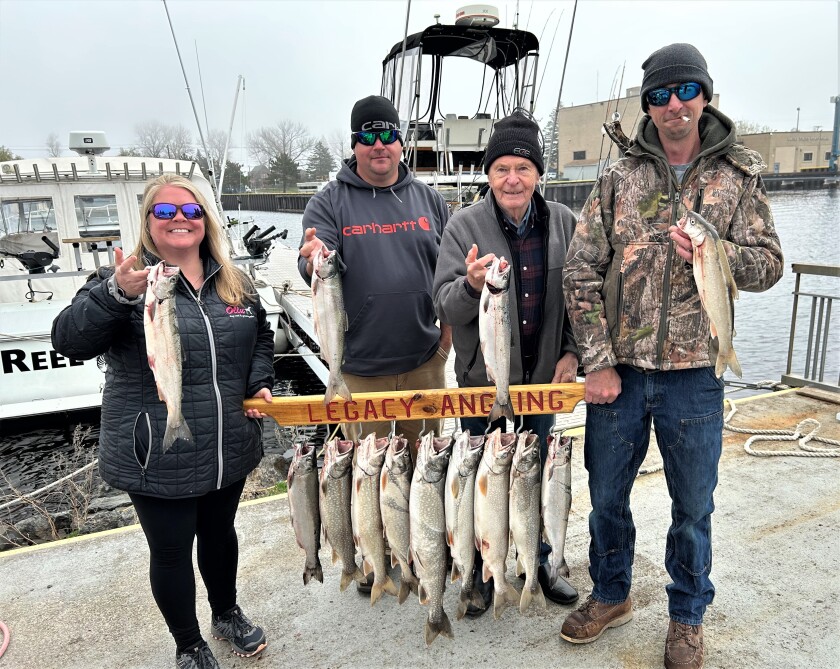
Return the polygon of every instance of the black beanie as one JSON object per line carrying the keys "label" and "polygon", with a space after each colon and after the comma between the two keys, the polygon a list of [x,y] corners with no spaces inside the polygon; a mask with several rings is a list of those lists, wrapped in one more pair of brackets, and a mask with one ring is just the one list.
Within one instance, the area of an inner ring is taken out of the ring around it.
{"label": "black beanie", "polygon": [[516,111],[512,114],[496,122],[488,142],[484,158],[484,172],[489,173],[490,166],[498,157],[509,155],[527,158],[533,162],[537,168],[540,175],[544,173],[543,152],[543,142],[540,128],[530,115],[525,112]]}
{"label": "black beanie", "polygon": [[641,90],[641,102],[644,112],[648,111],[647,93],[652,90],[673,83],[677,84],[691,82],[700,83],[706,100],[711,102],[713,93],[713,82],[707,70],[707,63],[701,53],[692,45],[685,43],[676,43],[661,48],[650,55],[642,65],[644,72]]}
{"label": "black beanie", "polygon": [[[379,131],[393,129],[400,130],[399,116],[393,104],[385,97],[371,95],[356,102],[351,113],[351,132],[368,131]],[[351,148],[356,145],[356,137],[351,136]]]}

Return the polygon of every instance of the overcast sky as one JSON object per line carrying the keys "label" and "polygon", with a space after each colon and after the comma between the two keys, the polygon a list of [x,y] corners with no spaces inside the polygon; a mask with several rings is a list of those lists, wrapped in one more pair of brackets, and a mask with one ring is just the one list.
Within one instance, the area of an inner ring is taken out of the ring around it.
{"label": "overcast sky", "polygon": [[[677,0],[633,1],[579,0],[562,97],[565,106],[608,99],[625,67],[622,89],[641,84],[641,64],[653,50],[673,42],[691,42],[705,55],[722,111],[732,118],[790,131],[798,123],[801,130],[831,129],[835,110],[828,98],[839,94],[838,49],[838,0]],[[315,136],[348,129],[350,109],[357,98],[380,92],[381,60],[404,33],[407,0],[354,1],[276,0],[246,1],[168,0],[168,6],[193,94],[201,106],[200,66],[210,127],[228,130],[238,74],[246,78],[234,125],[233,146],[243,147],[245,134],[282,119],[303,122]],[[198,134],[162,0],[0,0],[0,143],[25,156],[45,155],[46,136],[54,131],[65,148],[70,130],[104,130],[112,147],[132,145],[135,124],[155,119],[171,124],[181,123]],[[517,2],[487,2],[498,8],[503,28],[512,26],[519,5],[519,25],[541,37],[541,68],[546,68],[535,113],[546,118],[557,99],[572,14],[573,1],[523,0]],[[433,22],[437,12],[444,23],[453,23],[456,9],[472,2],[445,0],[413,0],[408,30],[415,33]],[[230,157],[251,164],[243,148]],[[476,103],[472,102],[456,113],[472,114]]]}

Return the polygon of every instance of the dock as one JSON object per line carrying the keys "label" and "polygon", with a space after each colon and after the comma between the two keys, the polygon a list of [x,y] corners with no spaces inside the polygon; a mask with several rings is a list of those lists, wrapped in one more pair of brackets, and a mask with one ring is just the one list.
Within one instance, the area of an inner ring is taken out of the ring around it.
{"label": "dock", "polygon": [[[661,666],[668,620],[665,587],[669,580],[663,564],[670,503],[654,445],[642,468],[654,472],[638,478],[631,500],[637,531],[633,589],[634,620],[619,628],[609,630],[594,644],[574,646],[559,639],[559,629],[571,608],[549,603],[547,610],[507,610],[498,622],[489,613],[477,619],[454,620],[458,584],[447,587],[444,607],[452,619],[455,640],[440,638],[425,648],[422,631],[427,611],[412,597],[401,606],[388,595],[373,606],[352,587],[339,592],[339,571],[323,547],[324,583],[302,584],[303,554],[295,543],[285,495],[244,503],[236,519],[240,543],[238,598],[246,613],[265,628],[269,645],[258,659],[232,656],[227,643],[209,639],[210,612],[201,580],[197,579],[199,621],[222,667],[265,669],[293,667],[420,667],[637,668]],[[719,483],[715,496],[713,581],[718,592],[705,617],[706,668],[838,667],[840,645],[840,459],[823,457],[753,457],[743,450],[748,435],[725,431]],[[10,643],[0,666],[18,669],[145,669],[174,667],[174,644],[154,603],[148,583],[148,550],[140,526],[0,553],[0,618],[10,629]],[[820,437],[840,441],[837,401],[789,391],[739,400],[731,424],[751,428],[769,427],[791,431],[806,417],[820,422]],[[589,499],[581,438],[576,438],[573,456],[573,500],[566,551],[572,582],[584,598],[591,589],[587,568]],[[754,449],[797,449],[796,441],[753,444]],[[509,559],[509,580],[520,588]]]}

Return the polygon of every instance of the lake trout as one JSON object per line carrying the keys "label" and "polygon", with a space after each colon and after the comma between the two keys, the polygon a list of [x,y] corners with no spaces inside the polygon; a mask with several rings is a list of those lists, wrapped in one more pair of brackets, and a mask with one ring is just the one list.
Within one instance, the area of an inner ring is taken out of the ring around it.
{"label": "lake trout", "polygon": [[484,435],[471,437],[469,431],[465,429],[455,441],[447,471],[444,497],[447,539],[452,558],[451,583],[461,577],[461,588],[456,616],[459,621],[463,618],[470,603],[480,609],[484,608],[483,598],[474,588],[473,570],[475,558],[474,505],[475,479],[484,446]]}
{"label": "lake trout", "polygon": [[525,574],[525,583],[519,600],[520,612],[525,614],[531,603],[535,603],[542,608],[546,608],[545,598],[537,577],[540,555],[541,515],[540,499],[541,495],[541,481],[540,444],[538,435],[525,431],[519,434],[511,468],[509,507],[511,537],[516,546],[517,560],[516,571],[517,575]]}
{"label": "lake trout", "polygon": [[509,547],[509,502],[510,470],[518,435],[511,433],[503,433],[498,428],[488,436],[476,476],[475,489],[474,515],[476,544],[481,553],[483,564],[482,578],[485,583],[492,577],[494,581],[494,618],[499,619],[504,610],[510,605],[519,605],[521,596],[506,579],[506,563]]}
{"label": "lake trout", "polygon": [[144,327],[148,362],[156,382],[159,399],[167,404],[167,421],[161,449],[165,452],[173,445],[175,440],[192,441],[192,434],[182,414],[182,363],[181,344],[175,308],[175,292],[181,270],[162,261],[150,268],[147,280],[144,315]]}
{"label": "lake trout", "polygon": [[552,547],[546,566],[549,582],[554,583],[558,577],[568,578],[570,571],[564,558],[564,553],[569,513],[572,499],[571,486],[571,466],[572,438],[549,435],[547,439],[548,447],[547,457],[543,466],[541,503],[543,532],[544,541]]}
{"label": "lake trout", "polygon": [[397,596],[397,590],[389,575],[386,560],[386,551],[379,496],[380,476],[389,442],[388,438],[377,438],[372,432],[356,447],[356,460],[353,471],[353,484],[351,496],[351,507],[354,538],[362,557],[362,570],[365,576],[374,572],[374,582],[371,589],[371,607],[375,604],[384,592]]}
{"label": "lake trout", "polygon": [[391,438],[389,443],[380,477],[380,507],[385,535],[391,551],[391,566],[401,565],[401,581],[397,601],[402,604],[411,592],[418,593],[418,580],[410,566],[409,496],[413,470],[413,465],[407,439],[400,435]]}
{"label": "lake trout", "polygon": [[734,327],[734,300],[738,298],[738,290],[734,281],[724,247],[715,228],[696,212],[688,211],[685,217],[677,223],[678,227],[690,237],[693,249],[693,274],[703,307],[709,317],[711,335],[717,338],[717,358],[715,366],[715,373],[718,377],[722,376],[727,366],[741,379],[742,371],[733,347]]}
{"label": "lake trout", "polygon": [[412,480],[409,501],[411,547],[413,563],[419,580],[418,592],[420,603],[429,606],[424,635],[426,646],[430,645],[439,634],[454,639],[450,621],[443,608],[443,599],[447,570],[447,552],[444,490],[452,443],[451,438],[435,438],[431,431],[422,436]]}
{"label": "lake trout", "polygon": [[329,377],[326,389],[324,402],[328,405],[337,395],[348,401],[352,398],[341,372],[344,356],[344,337],[347,326],[347,319],[344,304],[338,257],[334,249],[326,258],[320,250],[315,254],[311,284],[314,319],[314,324],[321,356],[329,368]]}
{"label": "lake trout", "polygon": [[362,582],[366,579],[357,565],[355,557],[355,544],[353,536],[351,514],[351,498],[354,442],[335,438],[326,443],[325,448],[323,465],[320,471],[319,505],[324,538],[331,545],[333,565],[340,559],[342,564],[340,590],[344,591],[352,581]]}
{"label": "lake trout", "polygon": [[305,552],[305,564],[303,574],[303,581],[306,586],[313,577],[323,583],[323,575],[318,553],[320,546],[320,534],[321,528],[319,508],[319,488],[315,446],[310,443],[296,443],[287,478],[287,485],[289,508],[297,544]]}
{"label": "lake trout", "polygon": [[511,265],[503,257],[494,259],[486,274],[479,305],[479,336],[488,378],[496,387],[496,396],[488,418],[491,422],[503,416],[513,422],[514,416],[509,396],[510,356],[512,343],[511,332],[509,290]]}

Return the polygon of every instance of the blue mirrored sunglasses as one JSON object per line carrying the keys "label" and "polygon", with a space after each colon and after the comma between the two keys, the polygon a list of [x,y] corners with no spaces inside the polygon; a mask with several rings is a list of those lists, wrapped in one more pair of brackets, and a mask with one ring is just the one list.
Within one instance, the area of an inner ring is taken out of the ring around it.
{"label": "blue mirrored sunglasses", "polygon": [[363,131],[350,133],[356,138],[358,142],[366,146],[373,146],[378,138],[383,145],[389,145],[401,139],[400,131],[395,129],[373,132]]}
{"label": "blue mirrored sunglasses", "polygon": [[194,203],[186,203],[181,205],[177,205],[169,203],[157,203],[152,206],[148,213],[152,214],[155,218],[162,220],[169,220],[174,219],[179,208],[185,218],[189,220],[195,220],[203,218],[205,213],[201,205]]}
{"label": "blue mirrored sunglasses", "polygon": [[647,100],[650,106],[664,106],[669,103],[671,95],[675,94],[680,101],[688,101],[693,99],[701,93],[702,89],[701,85],[695,82],[687,82],[674,87],[664,87],[653,89],[647,93]]}

